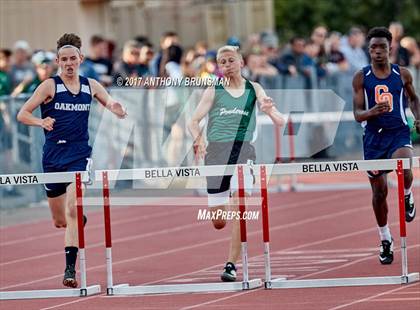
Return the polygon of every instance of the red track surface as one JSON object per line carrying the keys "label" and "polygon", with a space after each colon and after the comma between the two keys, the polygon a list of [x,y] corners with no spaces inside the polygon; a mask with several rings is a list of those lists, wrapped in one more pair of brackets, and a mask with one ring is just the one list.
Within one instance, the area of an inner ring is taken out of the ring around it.
{"label": "red track surface", "polygon": [[[394,188],[389,198],[391,231],[396,242],[395,262],[389,266],[380,265],[377,256],[378,235],[370,202],[370,191],[292,193],[269,194],[270,230],[273,278],[285,275],[289,278],[317,278],[401,275],[401,267],[397,202]],[[214,230],[209,222],[197,221],[198,207],[143,207],[112,208],[112,227],[114,270],[114,283],[129,283],[133,285],[160,283],[216,282],[226,258],[229,241],[230,225],[221,231]],[[271,290],[260,289],[235,293],[184,294],[148,296],[110,297],[103,295],[82,298],[64,298],[38,300],[0,301],[1,309],[130,309],[297,309],[301,310],[312,309],[420,309],[420,283],[408,285],[390,285],[367,287]],[[0,290],[49,289],[60,287],[64,264],[63,241],[63,231],[55,230],[49,220],[29,224],[23,224],[0,229]],[[88,284],[101,284],[103,291],[106,286],[103,217],[102,211],[88,213],[89,221],[85,231],[87,252]],[[247,223],[251,278],[264,277],[261,219]],[[409,272],[420,271],[420,214],[414,222],[407,225]],[[417,188],[416,199],[419,207],[420,196]]]}

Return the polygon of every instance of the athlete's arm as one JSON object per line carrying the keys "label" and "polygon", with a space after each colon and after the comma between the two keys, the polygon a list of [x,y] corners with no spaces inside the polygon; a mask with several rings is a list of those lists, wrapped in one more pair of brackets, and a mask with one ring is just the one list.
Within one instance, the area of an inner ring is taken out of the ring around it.
{"label": "athlete's arm", "polygon": [[268,97],[260,84],[255,82],[251,82],[254,87],[256,93],[257,99],[260,104],[260,110],[269,116],[273,122],[274,123],[278,126],[282,126],[285,124],[285,120],[283,115],[279,112],[275,106],[273,101],[272,98]]}
{"label": "athlete's arm", "polygon": [[188,128],[191,134],[194,141],[201,138],[201,132],[202,130],[199,125],[201,120],[207,115],[211,108],[213,104],[215,93],[215,87],[210,87],[205,90],[199,103],[188,125]]}
{"label": "athlete's arm", "polygon": [[88,78],[92,92],[92,96],[96,98],[104,107],[120,118],[124,118],[127,116],[126,109],[118,102],[112,98],[101,84],[94,79]]}
{"label": "athlete's arm", "polygon": [[401,67],[400,70],[404,84],[405,92],[407,96],[408,100],[409,106],[415,118],[415,126],[418,133],[420,134],[420,101],[418,96],[416,95],[415,90],[413,84],[413,79],[411,73],[405,68]]}
{"label": "athlete's arm", "polygon": [[55,119],[48,117],[42,119],[34,116],[32,113],[36,108],[46,101],[54,97],[55,88],[55,84],[53,79],[47,79],[38,86],[35,91],[32,95],[25,103],[21,108],[17,116],[17,120],[22,123],[26,125],[34,126],[38,126],[43,128],[49,131],[53,130]]}
{"label": "athlete's arm", "polygon": [[189,123],[188,124],[188,128],[190,132],[194,142],[194,151],[198,157],[203,157],[205,154],[205,142],[202,136],[202,130],[200,127],[200,123],[203,118],[208,114],[213,105],[215,93],[215,87],[210,87],[205,90],[199,103]]}
{"label": "athlete's arm", "polygon": [[378,103],[370,109],[366,110],[365,107],[365,102],[363,82],[363,71],[358,71],[355,75],[353,79],[353,111],[356,122],[362,122],[382,114],[389,111],[390,106],[387,101],[383,101]]}

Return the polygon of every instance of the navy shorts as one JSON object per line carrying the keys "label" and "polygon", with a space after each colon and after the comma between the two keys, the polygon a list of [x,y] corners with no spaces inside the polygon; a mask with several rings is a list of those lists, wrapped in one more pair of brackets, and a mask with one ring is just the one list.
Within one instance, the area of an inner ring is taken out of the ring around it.
{"label": "navy shorts", "polygon": [[[90,169],[91,158],[90,160],[92,148],[85,142],[81,143],[65,143],[61,144],[51,143],[45,143],[43,150],[43,156],[42,160],[43,170],[45,173],[52,172],[86,171]],[[52,183],[44,185],[46,191],[47,197],[52,198],[60,196],[66,192],[67,187],[71,183]]]}
{"label": "navy shorts", "polygon": [[[376,130],[366,129],[363,138],[364,160],[386,159],[390,159],[395,151],[403,147],[408,147],[412,148],[412,145],[410,137],[410,130],[408,126],[406,126],[399,129],[394,129],[390,130],[388,129]],[[391,171],[380,171],[378,172],[368,171],[369,176],[374,177],[379,176],[385,173],[389,173]]]}

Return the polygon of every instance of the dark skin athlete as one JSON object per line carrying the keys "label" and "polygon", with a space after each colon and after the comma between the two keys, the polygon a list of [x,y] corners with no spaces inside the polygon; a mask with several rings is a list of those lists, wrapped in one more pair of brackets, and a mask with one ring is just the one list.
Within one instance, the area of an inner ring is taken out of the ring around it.
{"label": "dark skin athlete", "polygon": [[[361,122],[374,118],[391,110],[388,101],[380,101],[375,106],[368,110],[365,109],[365,102],[363,86],[363,71],[358,71],[353,78],[353,110],[356,121]],[[389,58],[390,50],[390,44],[386,38],[378,37],[373,37],[369,43],[369,53],[371,58],[372,70],[376,77],[383,79],[387,78],[391,73],[391,67]],[[380,177],[369,178],[373,194],[372,199],[373,208],[378,225],[383,228],[387,223],[388,206],[386,199],[388,191],[387,184],[387,175],[383,173]],[[415,126],[418,133],[420,133],[420,102],[413,85],[413,79],[410,73],[406,68],[400,67],[401,78],[404,84],[404,92],[408,99],[409,106],[415,118]],[[403,147],[398,149],[392,154],[392,158],[412,158],[413,152],[411,148],[407,147]],[[404,170],[404,183],[406,189],[410,188],[413,180],[412,170]]]}

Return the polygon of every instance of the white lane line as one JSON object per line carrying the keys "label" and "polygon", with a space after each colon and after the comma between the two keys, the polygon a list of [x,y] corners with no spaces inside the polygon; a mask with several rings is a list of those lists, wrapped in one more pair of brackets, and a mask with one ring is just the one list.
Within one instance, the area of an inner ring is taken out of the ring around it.
{"label": "white lane line", "polygon": [[[0,263],[0,267],[5,266],[12,264],[30,261],[33,260],[45,258],[49,258],[54,255],[62,255],[62,251],[56,251],[52,252],[33,256]],[[270,212],[283,211],[288,209],[292,209],[296,207],[300,207],[303,205],[317,203],[332,199],[330,195],[329,197],[322,197],[311,201],[303,202],[296,202],[287,204],[281,208],[275,208]],[[121,242],[125,242],[143,238],[158,235],[167,232],[173,232],[166,230],[160,230],[156,232],[151,232],[140,235],[121,238],[112,240],[114,244]],[[103,242],[98,242],[94,244],[87,245],[87,249],[89,249],[103,246]],[[198,222],[200,223],[191,224],[182,226],[187,229],[191,228],[193,226],[197,226],[205,222]],[[180,225],[174,228],[175,229],[181,227]]]}
{"label": "white lane line", "polygon": [[369,301],[375,298],[389,294],[405,289],[406,289],[413,286],[418,285],[418,283],[411,283],[413,284],[404,285],[406,286],[395,288],[397,289],[388,290],[384,292],[373,295],[370,296],[362,299],[359,299],[349,303],[340,305],[329,309],[327,310],[336,310],[341,309],[360,303],[364,302]]}
{"label": "white lane line", "polygon": [[44,308],[39,309],[42,310],[48,310],[53,309],[67,305],[73,304],[76,303],[83,301],[86,301],[97,297],[101,295],[92,295],[94,296],[83,297],[83,298],[71,301],[56,305]]}
{"label": "white lane line", "polygon": [[[119,220],[113,221],[112,225],[114,226],[134,222],[141,220],[147,220],[160,217],[164,217],[181,213],[188,211],[190,211],[184,208],[183,210],[172,211],[168,211],[147,215],[132,217],[128,219]],[[52,233],[49,233],[41,235],[23,238],[12,240],[6,242],[0,243],[0,248],[3,248],[5,246],[9,246],[27,242],[38,241],[41,239],[53,237],[57,236],[61,236],[64,234],[64,230],[60,229],[60,231]],[[97,229],[103,229],[103,223],[99,224],[93,225],[87,225],[86,231]]]}
{"label": "white lane line", "polygon": [[[232,295],[216,299],[207,301],[203,303],[197,304],[182,308],[179,310],[187,310],[197,308],[214,303],[228,299],[251,293],[258,291],[262,289],[255,289],[257,290],[252,290],[234,294]],[[337,269],[335,268],[331,268],[322,271],[295,278],[295,280],[302,279],[306,277],[308,277],[321,273],[330,271],[333,269]],[[407,288],[408,288],[419,283],[413,283],[390,291],[389,292],[389,293]],[[372,298],[383,295],[388,293],[388,291],[384,293],[378,294],[373,297]],[[336,310],[341,308],[330,308],[332,309],[327,309],[330,310]],[[357,302],[354,302],[354,303],[350,303],[346,305],[347,307]],[[368,298],[366,298],[358,302],[366,301],[364,300]],[[417,244],[416,247],[420,247],[420,244]],[[376,256],[373,256],[369,258],[373,258]]]}
{"label": "white lane line", "polygon": [[[190,250],[196,248],[230,240],[230,235],[229,237],[221,238],[198,244],[181,247],[175,249],[159,252],[137,257],[114,262],[112,266],[128,263],[145,259],[157,257],[162,255],[166,255],[186,250]],[[321,220],[325,220],[340,216],[359,212],[363,210],[370,210],[370,207],[359,207],[361,208],[352,209],[320,216],[313,218],[295,222],[288,224],[275,226],[270,230],[273,231],[293,227]],[[28,282],[11,285],[5,287],[1,287],[0,290],[3,290],[40,282],[47,278],[42,278]],[[170,232],[184,228],[189,229],[194,225],[201,225],[202,223],[190,224],[170,229]],[[103,264],[86,269],[89,271],[97,269],[103,268],[107,265]],[[259,234],[261,234],[262,230],[258,230],[248,234],[248,236]],[[139,238],[139,236],[123,238],[132,240]],[[161,234],[168,233],[168,229],[159,233]],[[146,235],[155,235],[158,233],[150,233]],[[99,242],[98,246],[103,246],[103,244]],[[20,261],[29,260],[29,258],[24,259]],[[61,277],[61,274],[53,277]],[[296,205],[302,206],[301,202]],[[62,252],[58,252],[58,254],[62,254]],[[51,276],[46,279],[51,279]],[[45,254],[41,256],[48,256]],[[283,211],[286,208],[282,208]],[[314,245],[316,242],[312,242]]]}
{"label": "white lane line", "polygon": [[[403,302],[410,301],[420,301],[420,297],[408,297],[406,298],[392,298],[374,299],[367,301],[370,302],[394,302],[399,301]],[[417,293],[418,295],[418,292]]]}
{"label": "white lane line", "polygon": [[[174,276],[154,281],[147,282],[140,285],[149,285],[167,281],[169,280],[178,279],[182,277],[202,272],[216,267],[220,265],[220,264],[201,269],[196,271]],[[326,243],[337,240],[338,239],[352,237],[355,235],[367,233],[376,230],[375,227],[356,232],[356,233],[345,234],[331,238],[322,240],[317,242],[317,244]],[[237,293],[232,296],[223,297],[219,299],[206,302],[198,305],[194,305],[181,309],[184,310],[195,308],[219,301],[253,292],[254,291],[244,291],[246,292]],[[296,249],[300,249],[306,247],[314,245],[314,242],[304,244],[286,249],[280,252],[285,252],[287,253]],[[47,308],[41,309],[43,310],[52,309],[67,305],[68,303],[64,303],[58,305]],[[92,296],[92,298],[101,297],[109,298],[104,294],[100,295]],[[80,299],[71,303],[84,301],[87,299]],[[396,226],[399,222],[395,222],[389,225],[392,226]],[[312,252],[317,250],[307,250]],[[119,297],[121,296],[115,296],[112,298]],[[325,270],[326,273],[330,270]],[[311,274],[305,276],[311,276]]]}

